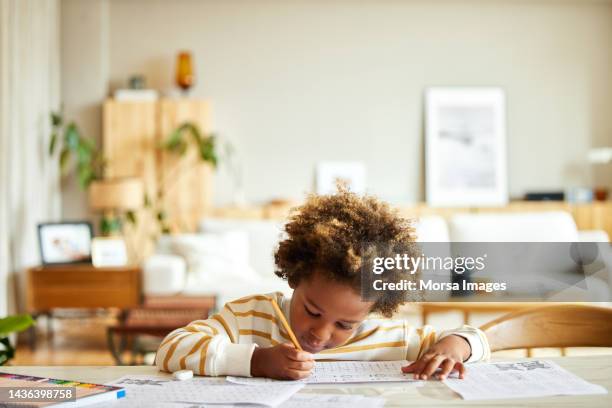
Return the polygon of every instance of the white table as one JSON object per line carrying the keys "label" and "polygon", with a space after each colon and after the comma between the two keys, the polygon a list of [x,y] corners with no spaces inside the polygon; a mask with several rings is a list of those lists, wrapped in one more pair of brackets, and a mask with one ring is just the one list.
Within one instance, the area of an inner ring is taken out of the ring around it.
{"label": "white table", "polygon": [[[423,387],[417,387],[411,384],[373,384],[336,386],[338,385],[309,385],[300,392],[359,394],[382,397],[387,400],[386,407],[414,406],[447,406],[528,407],[612,407],[612,355],[606,356],[568,357],[546,358],[553,361],[587,381],[604,386],[610,394],[587,396],[563,396],[540,398],[501,400],[491,400],[479,402],[463,400],[443,384],[437,381],[428,381]],[[33,366],[22,366],[20,367],[0,367],[1,372],[49,377],[98,383],[104,383],[125,375],[135,375],[142,374],[167,376],[151,366]],[[506,361],[521,361],[530,359],[502,359]]]}

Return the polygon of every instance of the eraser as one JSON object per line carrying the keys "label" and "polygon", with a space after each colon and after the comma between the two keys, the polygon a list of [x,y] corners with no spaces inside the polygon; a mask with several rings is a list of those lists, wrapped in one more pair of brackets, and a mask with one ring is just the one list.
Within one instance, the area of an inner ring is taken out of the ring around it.
{"label": "eraser", "polygon": [[187,380],[193,378],[193,371],[191,370],[180,370],[173,373],[173,377],[179,380]]}

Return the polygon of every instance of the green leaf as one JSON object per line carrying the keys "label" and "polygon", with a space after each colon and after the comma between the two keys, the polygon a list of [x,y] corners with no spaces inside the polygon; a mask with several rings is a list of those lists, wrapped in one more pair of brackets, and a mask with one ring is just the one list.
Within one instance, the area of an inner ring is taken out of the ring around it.
{"label": "green leaf", "polygon": [[60,165],[61,172],[65,175],[67,171],[68,164],[70,157],[70,150],[66,147],[64,147],[61,152],[59,161]]}
{"label": "green leaf", "polygon": [[133,225],[135,225],[137,224],[136,213],[132,210],[128,210],[125,215],[127,220]]}
{"label": "green leaf", "polygon": [[195,125],[188,123],[186,125],[185,123],[186,129],[187,130],[188,130],[192,136],[196,145],[200,145],[202,143],[203,139],[202,135],[198,127]]}
{"label": "green leaf", "polygon": [[92,170],[89,166],[80,165],[78,169],[78,178],[79,184],[82,189],[86,189],[93,180],[94,179],[94,175]]}
{"label": "green leaf", "polygon": [[158,210],[157,217],[158,221],[164,221],[167,217],[165,211],[161,210],[159,212]]}
{"label": "green leaf", "polygon": [[65,130],[64,139],[67,146],[72,150],[76,150],[78,147],[80,139],[80,135],[78,129],[74,123],[70,123]]}
{"label": "green leaf", "polygon": [[63,121],[63,119],[61,113],[56,112],[52,112],[51,115],[51,123],[53,127],[58,127],[62,125]]}
{"label": "green leaf", "polygon": [[170,135],[165,143],[163,147],[167,150],[171,151],[175,151],[178,147],[182,141],[182,135],[180,130],[179,129],[175,129]]}
{"label": "green leaf", "polygon": [[80,143],[77,147],[77,159],[80,164],[91,168],[92,160],[92,151],[86,146]]}
{"label": "green leaf", "polygon": [[94,151],[96,148],[96,144],[94,140],[90,138],[86,138],[82,137],[80,139],[80,145],[85,147],[90,151]]}
{"label": "green leaf", "polygon": [[112,217],[114,216],[109,217],[103,216],[100,222],[100,230],[102,234],[107,236],[112,234],[121,232],[121,227],[122,227],[120,219],[117,217]]}
{"label": "green leaf", "polygon": [[51,138],[49,146],[49,153],[50,157],[54,153],[57,142],[58,135],[57,132],[53,131],[51,135]]}
{"label": "green leaf", "polygon": [[0,319],[0,338],[6,337],[11,333],[16,332],[20,332],[28,328],[35,323],[30,315],[25,314],[21,315],[10,316]]}
{"label": "green leaf", "polygon": [[200,157],[202,161],[211,163],[215,167],[217,166],[218,160],[215,149],[215,140],[214,136],[210,136],[201,141],[200,148]]}
{"label": "green leaf", "polygon": [[13,358],[15,354],[15,350],[13,346],[11,345],[9,340],[8,337],[3,337],[5,338],[0,338],[0,342],[4,347],[4,349],[0,349],[0,366],[5,364],[8,361]]}

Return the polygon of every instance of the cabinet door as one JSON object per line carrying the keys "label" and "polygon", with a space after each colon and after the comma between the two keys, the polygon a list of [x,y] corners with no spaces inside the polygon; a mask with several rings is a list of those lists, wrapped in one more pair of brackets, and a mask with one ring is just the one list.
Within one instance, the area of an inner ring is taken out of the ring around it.
{"label": "cabinet door", "polygon": [[106,178],[135,177],[142,178],[147,193],[152,194],[156,191],[157,179],[156,169],[158,137],[157,132],[157,104],[153,102],[120,102],[109,100],[104,104],[104,134],[103,149],[104,155],[107,160]]}
{"label": "cabinet door", "polygon": [[[192,146],[183,157],[165,151],[161,154],[159,167],[160,175],[159,181],[164,191],[164,207],[167,212],[169,223],[173,228],[182,231],[195,231],[199,222],[211,210],[212,202],[212,187],[213,169],[211,165],[201,162],[197,150]],[[166,140],[172,131],[185,122],[195,123],[204,132],[208,132],[210,127],[209,114],[209,106],[206,101],[185,99],[165,99],[160,102],[159,128],[162,140]]]}
{"label": "cabinet door", "polygon": [[[142,179],[146,194],[150,197],[155,197],[157,193],[158,181],[159,143],[158,120],[158,103],[154,101],[149,102],[119,101],[107,100],[104,105],[103,120],[103,153],[107,163],[105,171],[105,178],[137,177]],[[123,233],[129,250],[131,261],[138,262],[153,252],[153,243],[150,238],[158,232],[158,225],[153,212],[145,209],[136,212],[137,221],[136,225],[125,225]]]}

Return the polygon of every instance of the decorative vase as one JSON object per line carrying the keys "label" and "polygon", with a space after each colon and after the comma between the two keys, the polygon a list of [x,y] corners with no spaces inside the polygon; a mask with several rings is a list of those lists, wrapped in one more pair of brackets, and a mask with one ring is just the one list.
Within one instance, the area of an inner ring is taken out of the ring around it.
{"label": "decorative vase", "polygon": [[190,88],[195,84],[195,78],[193,66],[193,60],[192,56],[190,52],[180,52],[177,57],[176,74],[176,83],[182,90],[186,94]]}

